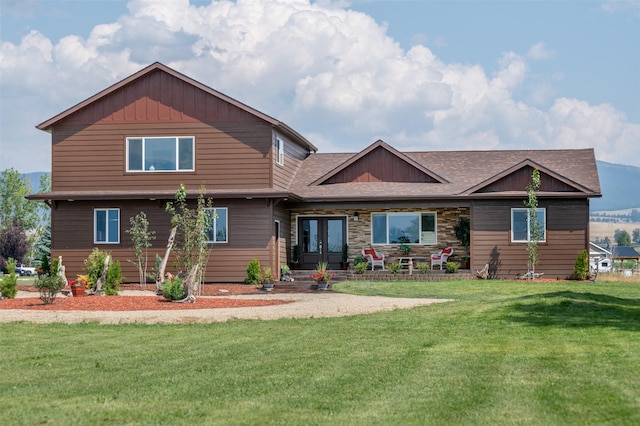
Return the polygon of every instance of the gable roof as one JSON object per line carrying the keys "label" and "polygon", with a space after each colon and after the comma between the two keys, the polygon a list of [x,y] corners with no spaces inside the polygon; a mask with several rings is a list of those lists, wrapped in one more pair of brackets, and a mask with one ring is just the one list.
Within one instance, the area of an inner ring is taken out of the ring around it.
{"label": "gable roof", "polygon": [[612,252],[611,251],[600,246],[592,242],[590,242],[590,255],[602,255],[611,256]]}
{"label": "gable roof", "polygon": [[473,186],[464,191],[463,194],[480,193],[492,185],[497,183],[509,176],[519,172],[525,172],[527,181],[529,181],[532,169],[536,169],[540,172],[542,182],[540,192],[542,194],[549,191],[544,186],[552,186],[549,184],[545,185],[545,183],[554,183],[558,182],[563,184],[564,190],[584,192],[589,192],[590,190],[582,185],[567,178],[550,169],[527,158],[519,163],[511,166],[488,179]]}
{"label": "gable roof", "polygon": [[[347,170],[355,168],[355,164],[359,162],[366,162],[368,157],[372,157],[374,152],[381,151],[390,154],[386,157],[386,161],[389,162],[389,158],[396,159],[395,166],[403,168],[410,171],[414,170],[421,174],[423,179],[403,180],[393,176],[383,176],[381,180],[385,182],[435,182],[442,183],[447,181],[438,176],[419,163],[403,154],[387,144],[383,140],[378,140],[359,153],[348,159],[310,184],[313,185],[320,185],[326,183],[349,183],[348,177],[344,175]],[[371,170],[377,165],[373,164],[364,164],[365,171],[368,175],[381,170]]]}
{"label": "gable roof", "polygon": [[614,258],[636,259],[640,259],[640,255],[633,247],[623,246],[614,246],[612,250],[612,254]]}
{"label": "gable roof", "polygon": [[270,124],[275,128],[309,150],[314,152],[318,149],[299,133],[284,123],[247,105],[209,87],[166,66],[158,62],[156,62],[116,83],[79,103],[36,126],[40,130],[51,132],[52,127],[57,123],[88,107],[109,95],[145,76],[151,73],[159,70],[201,90],[206,93],[232,105]]}
{"label": "gable roof", "polygon": [[499,180],[519,173],[527,167],[537,168],[553,182],[561,184],[561,190],[541,191],[540,196],[551,197],[584,198],[601,196],[599,179],[593,149],[473,151],[444,151],[404,152],[403,156],[439,180],[429,183],[401,182],[357,182],[322,184],[338,170],[343,170],[359,158],[363,158],[377,143],[358,153],[315,153],[308,156],[301,166],[290,188],[292,192],[305,201],[342,201],[439,199],[520,198],[526,194],[526,184],[509,189],[486,192],[481,191]]}

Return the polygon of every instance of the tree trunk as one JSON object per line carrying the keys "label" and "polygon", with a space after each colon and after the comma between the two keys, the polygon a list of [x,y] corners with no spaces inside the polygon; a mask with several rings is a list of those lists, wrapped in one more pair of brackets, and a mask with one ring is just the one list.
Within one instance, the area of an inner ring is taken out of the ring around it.
{"label": "tree trunk", "polygon": [[96,284],[96,288],[94,290],[94,294],[99,294],[106,280],[106,277],[110,261],[110,254],[105,257],[102,273]]}
{"label": "tree trunk", "polygon": [[198,273],[199,265],[195,264],[192,268],[189,274],[183,283],[186,290],[186,294],[184,298],[177,302],[185,302],[196,303],[196,288],[199,283],[198,277]]}
{"label": "tree trunk", "polygon": [[174,243],[175,237],[177,231],[177,227],[173,227],[171,231],[166,248],[165,255],[161,263],[156,280],[156,290],[159,295],[162,289],[162,285],[164,281],[165,270],[166,268],[171,250]]}

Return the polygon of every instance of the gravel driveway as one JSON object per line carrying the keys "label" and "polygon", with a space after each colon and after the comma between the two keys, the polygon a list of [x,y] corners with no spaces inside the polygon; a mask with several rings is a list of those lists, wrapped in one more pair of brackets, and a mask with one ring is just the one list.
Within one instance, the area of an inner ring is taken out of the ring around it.
{"label": "gravel driveway", "polygon": [[[313,318],[346,316],[401,309],[450,301],[446,299],[395,298],[376,296],[360,296],[334,292],[317,292],[311,293],[232,295],[225,297],[245,299],[262,299],[267,298],[294,302],[278,305],[257,307],[179,310],[137,311],[48,311],[0,309],[0,322],[26,321],[36,323],[50,323],[54,322],[73,323],[93,321],[103,324],[142,323],[146,324],[173,323],[202,323],[223,322],[236,319],[249,319],[270,320],[284,318]],[[122,295],[148,295],[149,292],[126,291]]]}

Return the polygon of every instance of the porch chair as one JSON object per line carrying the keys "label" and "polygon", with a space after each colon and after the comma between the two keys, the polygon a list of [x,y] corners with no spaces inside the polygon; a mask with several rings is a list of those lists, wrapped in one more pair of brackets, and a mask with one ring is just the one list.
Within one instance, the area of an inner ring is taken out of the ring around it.
{"label": "porch chair", "polygon": [[439,265],[441,270],[443,269],[443,265],[447,262],[449,257],[453,255],[453,248],[449,247],[441,250],[437,253],[431,254],[431,269],[433,270],[435,265]]}
{"label": "porch chair", "polygon": [[371,270],[374,270],[375,266],[377,265],[381,266],[382,270],[385,271],[384,262],[384,254],[378,254],[373,247],[363,247],[362,251],[362,255],[366,258],[368,262],[371,267]]}

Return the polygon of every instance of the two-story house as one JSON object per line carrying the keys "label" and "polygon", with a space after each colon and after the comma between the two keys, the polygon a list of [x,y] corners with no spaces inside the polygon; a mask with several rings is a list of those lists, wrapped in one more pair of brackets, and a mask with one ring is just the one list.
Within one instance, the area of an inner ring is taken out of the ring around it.
{"label": "two-story house", "polygon": [[392,260],[402,242],[413,246],[412,254],[425,257],[445,246],[453,246],[461,255],[465,251],[452,231],[461,216],[471,219],[471,269],[479,269],[490,263],[492,277],[512,277],[527,270],[528,213],[523,203],[533,169],[541,171],[538,219],[544,232],[539,244],[540,262],[537,268],[547,276],[563,278],[571,275],[577,254],[588,247],[589,198],[601,196],[593,150],[451,151],[401,152],[380,140],[358,153],[318,153],[313,144],[289,126],[157,62],[36,126],[52,135],[52,191],[28,197],[48,201],[52,214],[52,257],[62,256],[69,276],[82,273],[84,260],[95,246],[108,251],[122,263],[124,275],[132,279],[138,275],[127,260],[135,258],[128,233],[130,218],[144,210],[157,237],[151,252],[162,255],[170,230],[169,216],[165,211],[166,202],[172,200],[180,184],[185,184],[190,198],[196,199],[204,187],[218,214],[209,236],[212,252],[205,276],[208,282],[243,282],[248,262],[255,257],[275,270],[291,260],[292,247],[298,247],[302,268],[311,269],[320,261],[325,261],[337,269],[345,243],[352,259],[366,245],[372,245]]}

